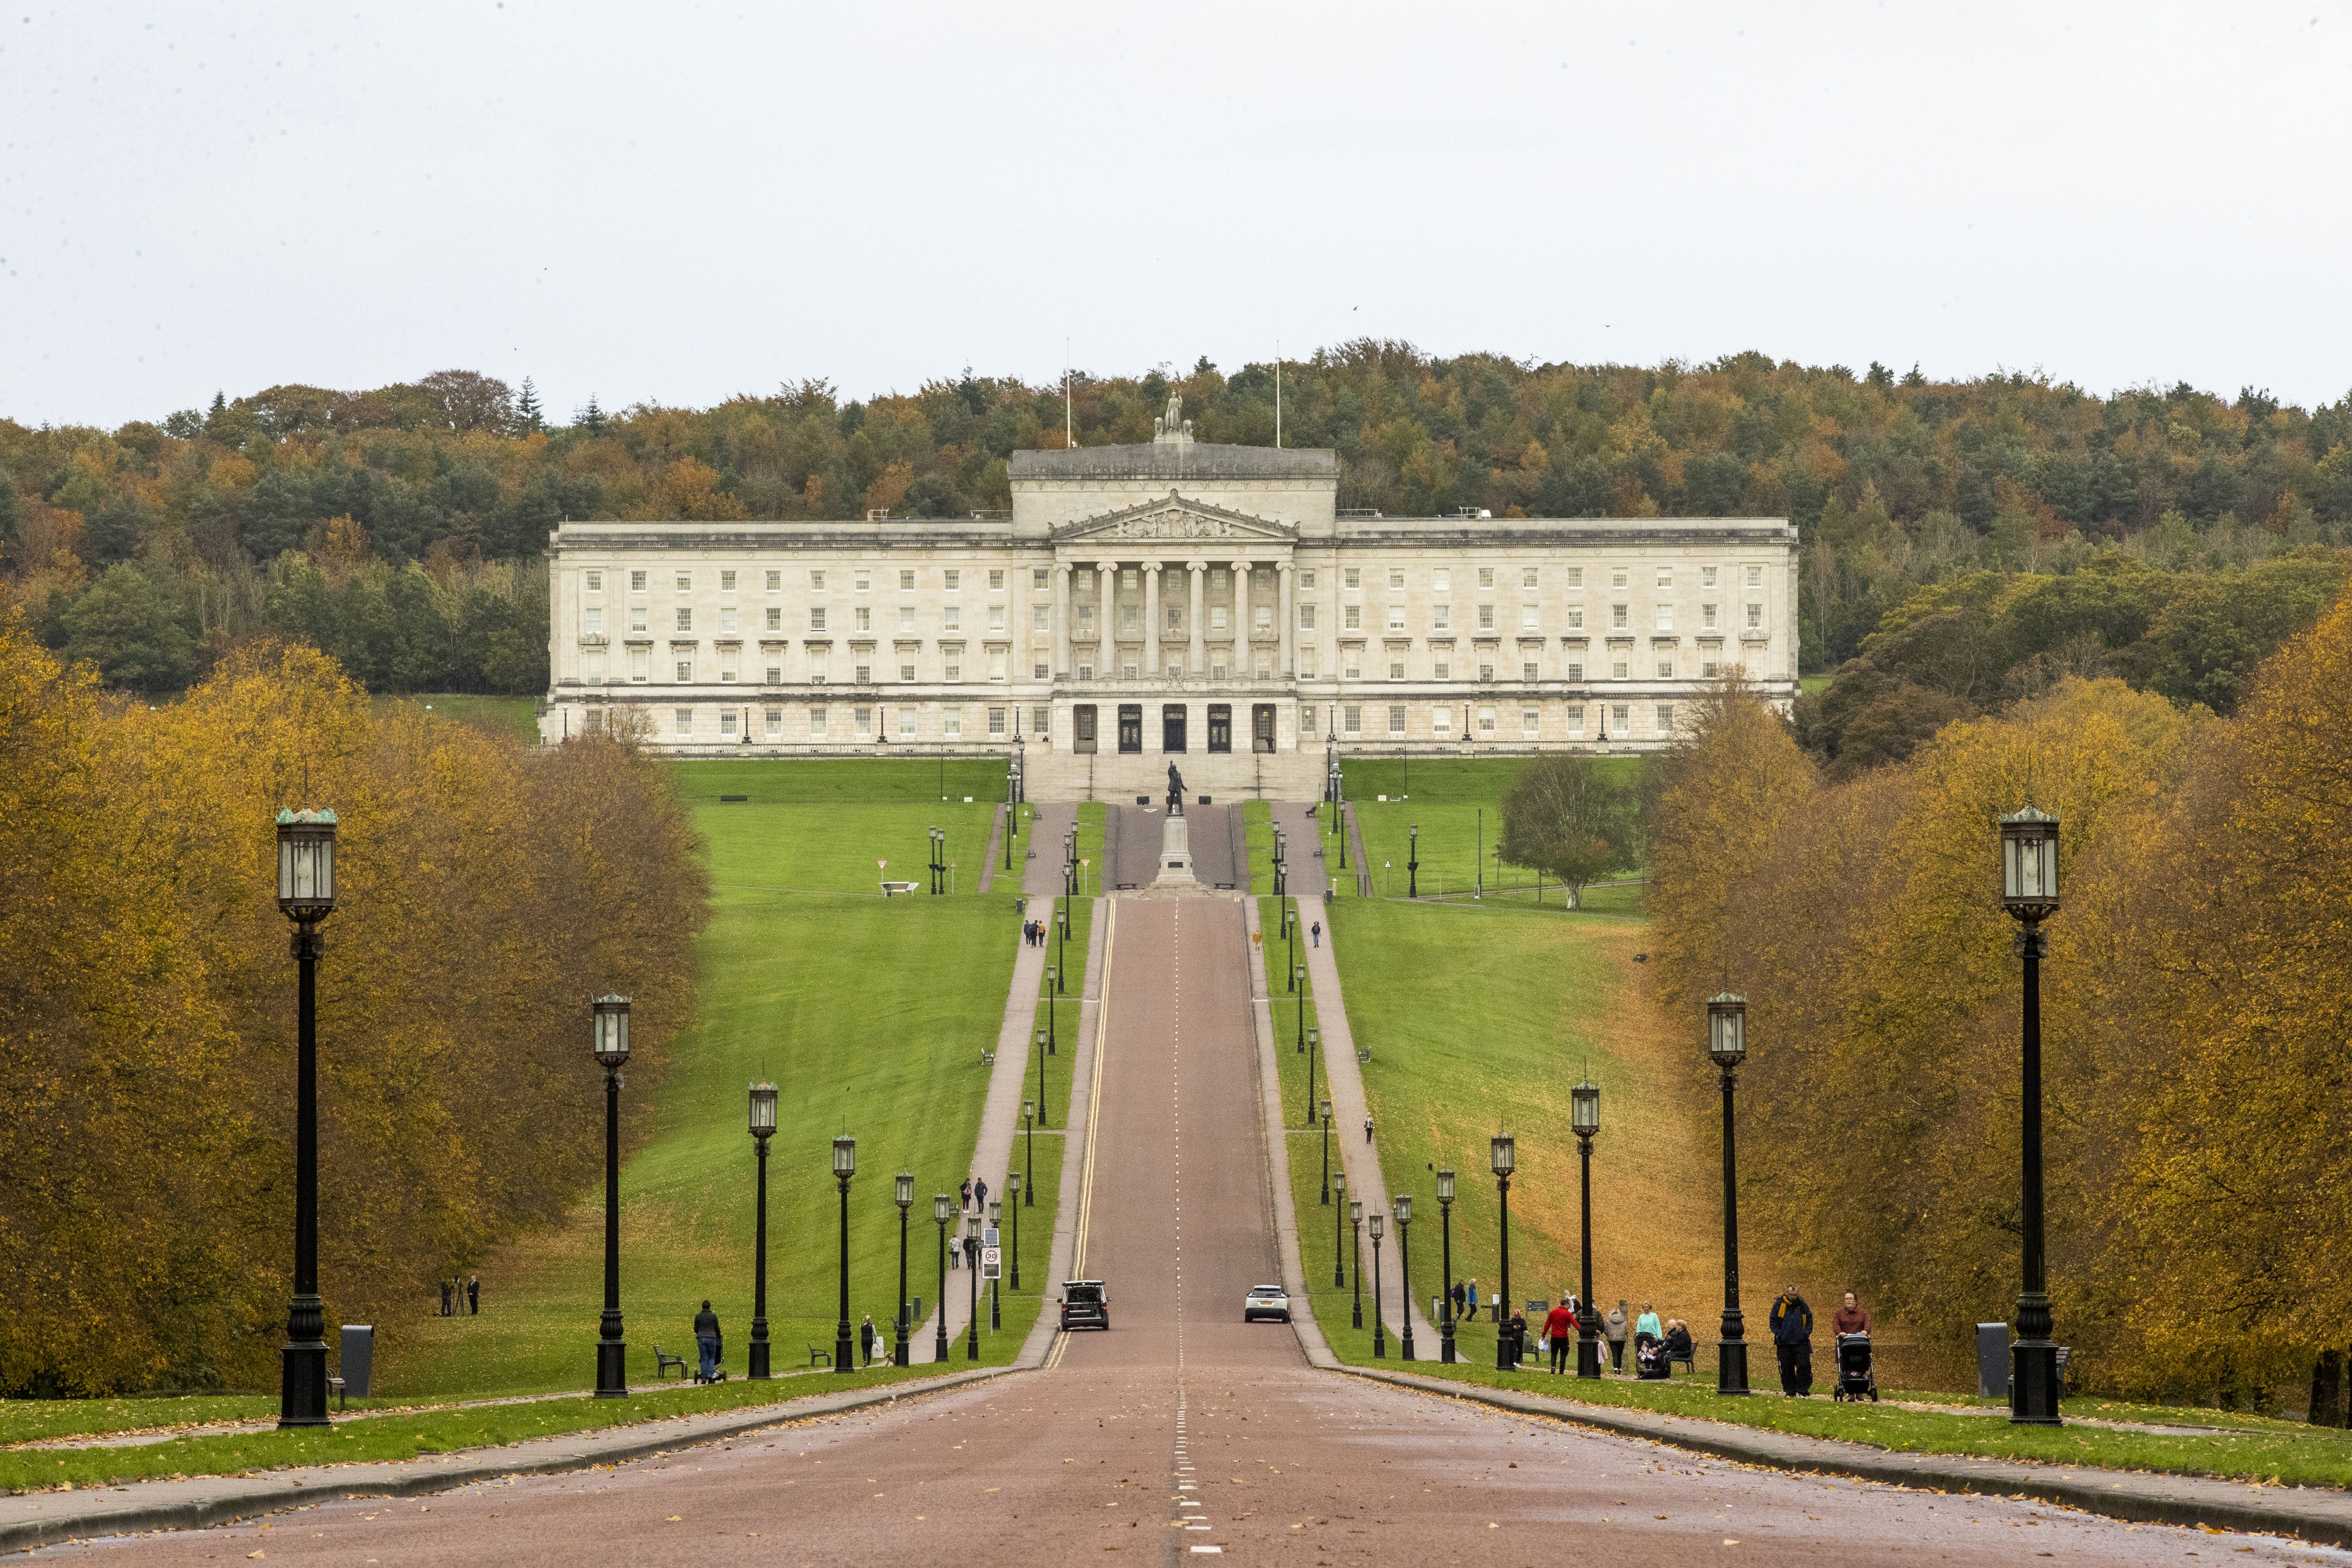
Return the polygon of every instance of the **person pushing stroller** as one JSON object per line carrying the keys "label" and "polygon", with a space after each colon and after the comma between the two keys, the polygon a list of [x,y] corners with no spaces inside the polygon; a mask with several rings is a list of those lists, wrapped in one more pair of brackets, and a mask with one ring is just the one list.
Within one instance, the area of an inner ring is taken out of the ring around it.
{"label": "person pushing stroller", "polygon": [[1833,1401],[1878,1400],[1873,1361],[1870,1314],[1859,1306],[1854,1291],[1845,1291],[1841,1307],[1832,1314],[1832,1328],[1837,1363],[1837,1377],[1832,1392]]}

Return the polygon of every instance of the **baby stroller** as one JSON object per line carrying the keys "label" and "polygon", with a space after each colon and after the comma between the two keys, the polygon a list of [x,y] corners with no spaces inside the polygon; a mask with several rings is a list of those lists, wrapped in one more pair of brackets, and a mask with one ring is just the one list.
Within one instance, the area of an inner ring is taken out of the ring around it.
{"label": "baby stroller", "polygon": [[1667,1380],[1670,1376],[1671,1367],[1663,1340],[1645,1331],[1637,1334],[1634,1342],[1634,1357],[1638,1379],[1645,1381]]}
{"label": "baby stroller", "polygon": [[1874,1402],[1880,1400],[1874,1375],[1871,1342],[1868,1333],[1840,1334],[1836,1340],[1838,1372],[1832,1395],[1833,1401],[1858,1401],[1865,1397]]}

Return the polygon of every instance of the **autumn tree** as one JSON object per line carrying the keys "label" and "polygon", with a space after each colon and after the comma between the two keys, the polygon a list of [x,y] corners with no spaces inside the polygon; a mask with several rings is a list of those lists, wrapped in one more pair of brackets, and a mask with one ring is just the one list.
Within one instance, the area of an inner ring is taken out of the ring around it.
{"label": "autumn tree", "polygon": [[1610,776],[1595,760],[1575,753],[1546,753],[1522,768],[1502,802],[1504,826],[1498,851],[1503,861],[1532,867],[1559,879],[1567,889],[1570,908],[1580,908],[1581,888],[1637,864],[1633,792]]}

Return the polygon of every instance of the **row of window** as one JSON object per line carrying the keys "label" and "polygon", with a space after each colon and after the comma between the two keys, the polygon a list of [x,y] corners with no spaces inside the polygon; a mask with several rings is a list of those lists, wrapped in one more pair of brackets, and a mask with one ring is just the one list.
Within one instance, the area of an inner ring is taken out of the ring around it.
{"label": "row of window", "polygon": [[[854,685],[874,685],[877,668],[904,685],[919,682],[918,661],[901,656],[894,664],[877,666],[870,654],[854,655],[841,668]],[[624,667],[592,650],[582,658],[582,679],[587,686],[603,686]],[[673,654],[664,662],[676,685],[694,685],[707,667],[696,654]],[[1680,668],[1686,678],[1693,666],[1662,653],[1642,662],[1644,679],[1675,679]],[[625,663],[629,684],[650,683],[656,668],[653,649],[630,649]],[[834,679],[830,650],[811,649],[803,679],[821,686]],[[1597,664],[1595,679],[1633,679],[1637,661],[1629,654]],[[981,667],[988,682],[1007,680],[1011,660],[1007,649],[987,649]],[[1471,679],[1472,663],[1464,660],[1457,679],[1454,659],[1441,656],[1431,660],[1429,680]],[[965,679],[966,662],[961,650],[942,650],[940,681],[956,685]],[[722,684],[739,683],[743,667],[731,649],[716,654],[716,679]],[[1719,649],[1703,647],[1696,665],[1699,679],[1717,679],[1724,665]],[[1513,679],[1510,666],[1478,660],[1475,679],[1483,685]],[[770,687],[784,683],[785,667],[779,658],[753,666]],[[1575,684],[1586,680],[1586,664],[1577,660],[1565,663],[1559,679]],[[1533,682],[1544,679],[1538,660],[1521,660],[1517,667],[1518,679]],[[1385,679],[1401,682],[1410,679],[1404,658],[1388,659]],[[1251,667],[1213,663],[1206,678],[1218,682],[1229,679],[1229,668],[1249,671]],[[1029,678],[1041,682],[1052,678],[1047,662],[1031,662]],[[1361,662],[1343,663],[1342,679],[1365,679]],[[1096,679],[1096,665],[1080,664],[1076,677],[1082,682]],[[1181,682],[1186,676],[1181,663],[1167,666],[1167,679]],[[1125,680],[1139,679],[1139,665],[1129,662],[1118,667]],[[1274,679],[1272,664],[1262,662],[1254,668],[1256,679]],[[1301,668],[1297,679],[1310,681],[1318,678],[1313,668]],[[1360,650],[1349,649],[1349,660],[1360,660]]]}
{"label": "row of window", "polygon": [[[593,605],[583,608],[583,630],[590,636],[608,635],[604,607]],[[1653,606],[1652,629],[1675,630],[1675,605],[1660,602]],[[982,630],[1008,632],[1008,610],[1003,605],[987,605]],[[1473,630],[1498,632],[1496,605],[1476,605]],[[1450,604],[1430,605],[1430,632],[1454,631]],[[869,634],[875,630],[872,607],[853,606],[847,630]],[[1207,631],[1212,636],[1231,633],[1226,605],[1209,605]],[[807,611],[807,631],[817,634],[833,630],[827,606],[814,606]],[[1523,604],[1516,629],[1523,633],[1541,631],[1540,607]],[[1407,632],[1407,605],[1393,602],[1387,606],[1386,632]],[[1096,632],[1093,605],[1076,605],[1076,635],[1083,640]],[[627,630],[642,634],[650,630],[650,610],[642,605],[627,609]],[[1724,625],[1717,603],[1702,603],[1697,630],[1716,630]],[[1365,630],[1361,605],[1343,605],[1339,630]],[[738,635],[742,628],[736,607],[719,608],[718,633]],[[901,634],[919,631],[915,605],[898,605],[895,629]],[[1764,629],[1764,605],[1752,602],[1744,605],[1743,630]],[[1622,603],[1610,605],[1610,629],[1631,629],[1631,605]],[[940,631],[963,631],[961,605],[942,605]],[[1051,632],[1051,607],[1033,605],[1030,630],[1040,635]],[[1273,606],[1253,605],[1253,631],[1271,635]],[[685,633],[695,630],[695,610],[682,605],[673,611],[673,630]],[[1172,604],[1167,607],[1167,632],[1181,636],[1186,628],[1184,607]],[[1297,606],[1299,631],[1318,630],[1317,605],[1304,603]],[[782,606],[766,606],[761,631],[784,631]],[[1138,605],[1121,604],[1120,630],[1139,630]],[[1563,612],[1569,631],[1586,628],[1584,607],[1569,606]]]}
{"label": "row of window", "polygon": [[[1408,573],[1403,567],[1371,568],[1341,567],[1339,586],[1345,590],[1361,590],[1366,571],[1384,575],[1390,590],[1404,589]],[[988,590],[1004,591],[1011,568],[972,569],[975,582],[984,576]],[[657,569],[628,569],[628,592],[648,593]],[[697,573],[689,568],[664,571],[680,595],[694,592]],[[723,594],[739,592],[739,580],[751,574],[732,568],[717,570],[718,588]],[[853,592],[872,592],[875,569],[855,568],[846,573]],[[1585,567],[1553,567],[1566,589],[1584,588]],[[1436,592],[1451,591],[1453,568],[1429,568],[1428,588]],[[1760,563],[1736,567],[1748,588],[1762,588],[1765,568]],[[1475,586],[1482,591],[1497,588],[1497,568],[1483,566],[1475,569]],[[947,592],[961,592],[964,569],[942,568],[940,587]],[[1676,566],[1656,565],[1652,570],[1655,589],[1673,589]],[[590,568],[583,574],[586,593],[604,593],[606,571]],[[1630,587],[1633,567],[1606,567],[1609,587]],[[1721,566],[1697,566],[1701,588],[1715,588],[1721,584]],[[897,569],[898,588],[904,593],[918,590],[918,569]],[[763,591],[782,592],[784,569],[763,569]],[[1523,589],[1538,588],[1540,568],[1517,568],[1518,586]],[[1029,567],[1032,589],[1050,588],[1050,567]],[[808,569],[810,591],[826,592],[829,569]],[[1316,589],[1318,571],[1311,567],[1298,568],[1300,590]],[[1138,587],[1141,572],[1129,567],[1119,573],[1125,588]],[[1219,567],[1209,570],[1210,586],[1225,588],[1227,569]],[[1272,587],[1274,570],[1263,567],[1255,574],[1260,587]]]}
{"label": "row of window", "polygon": [[[1591,729],[1626,737],[1636,733],[1637,716],[1645,734],[1671,734],[1675,725],[1676,703],[1564,703],[1557,705],[1557,719],[1548,731],[1542,705],[1523,705],[1514,709],[1480,706],[1465,715],[1451,706],[1431,706],[1418,726],[1408,705],[1343,705],[1337,710],[1337,733],[1354,741],[1370,735],[1400,740],[1420,736],[1446,741],[1460,733],[1459,719],[1478,739],[1541,739],[1550,732],[1580,739]],[[758,711],[761,737],[775,742],[873,741],[880,725],[900,740],[1007,740],[1025,716],[1032,739],[1052,739],[1052,710],[1042,706],[1025,710],[993,705],[971,715],[961,706],[929,708],[911,704],[881,711],[872,705],[762,706]],[[687,741],[709,734],[701,708],[683,706],[672,709],[672,738]],[[715,733],[720,741],[739,741],[749,733],[750,715],[731,706],[715,710]],[[1313,735],[1319,724],[1312,707],[1300,710],[1300,733]],[[936,714],[936,729],[926,735],[925,714]],[[591,709],[592,723],[602,715]]]}

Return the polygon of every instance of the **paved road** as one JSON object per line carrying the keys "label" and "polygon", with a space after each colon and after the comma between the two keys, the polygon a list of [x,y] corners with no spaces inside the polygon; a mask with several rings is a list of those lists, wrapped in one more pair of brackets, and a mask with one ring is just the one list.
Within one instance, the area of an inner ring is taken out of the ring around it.
{"label": "paved road", "polygon": [[[1242,834],[1241,807],[1187,805],[1188,838],[1196,880],[1207,888],[1237,882],[1235,847]],[[1117,836],[1117,869],[1111,885],[1150,886],[1158,875],[1166,817],[1162,806],[1114,805],[1108,808],[1118,817]]]}
{"label": "paved road", "polygon": [[1392,1563],[1515,1566],[1564,1563],[2019,1563],[2352,1562],[2352,1555],[2269,1541],[2124,1525],[2032,1504],[1906,1491],[1755,1469],[1309,1369],[1287,1330],[1237,1321],[1243,1289],[1276,1275],[1239,904],[1230,900],[1131,900],[1121,905],[1080,1269],[1110,1282],[1114,1331],[1064,1340],[1048,1368],[871,1412],[802,1422],[717,1446],[583,1475],[525,1479],[417,1502],[331,1502],[255,1526],[107,1543],[110,1563],[234,1562],[262,1552],[271,1563],[1192,1563],[1209,1556],[1323,1568]]}

